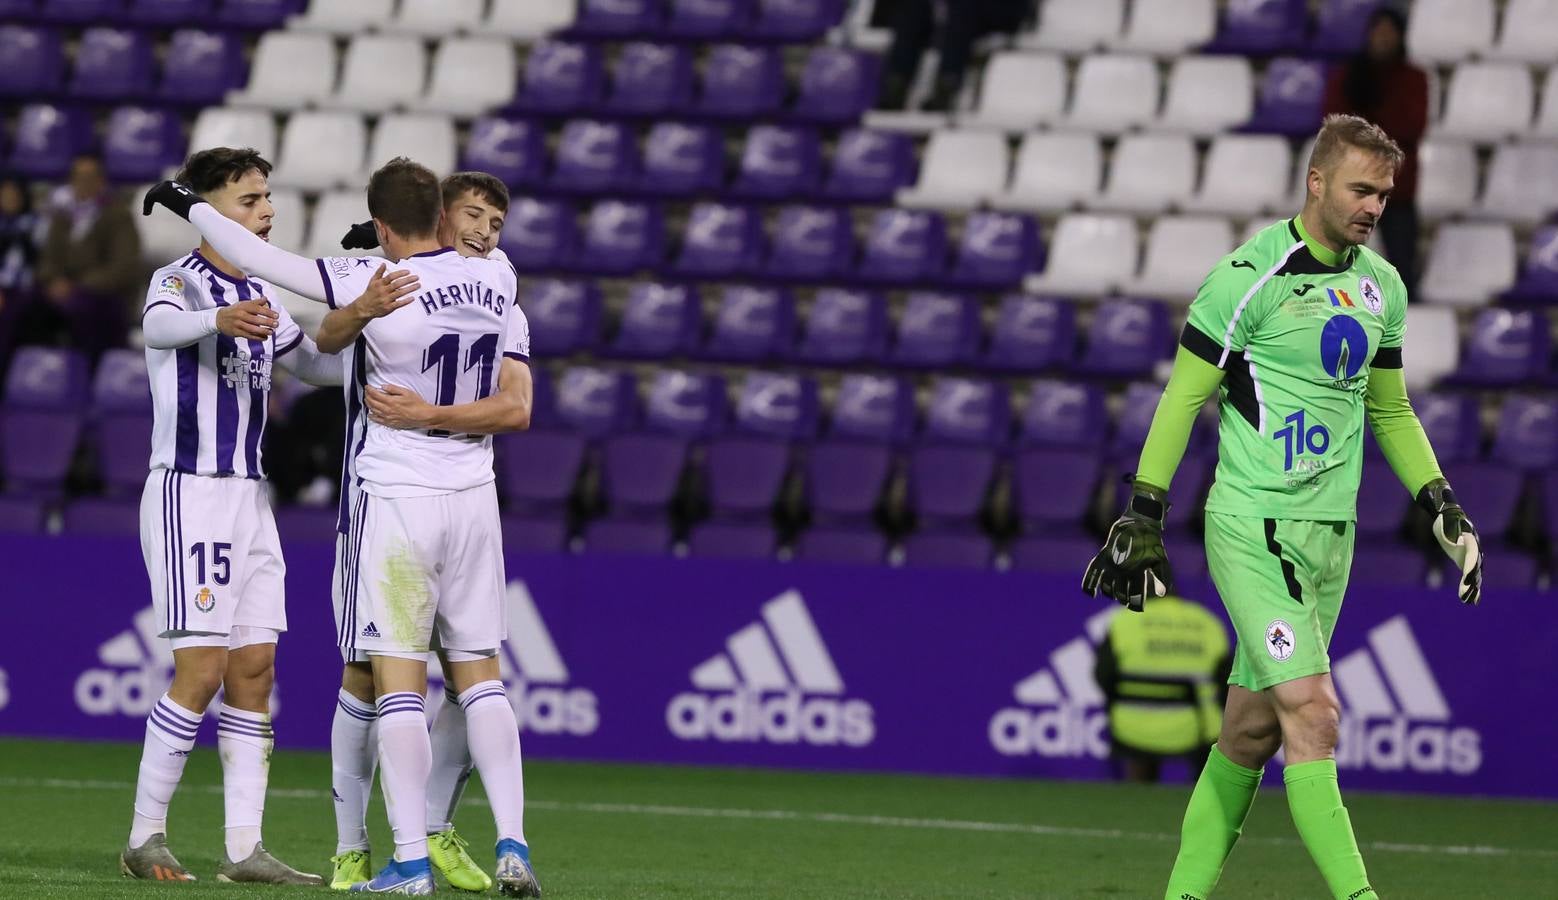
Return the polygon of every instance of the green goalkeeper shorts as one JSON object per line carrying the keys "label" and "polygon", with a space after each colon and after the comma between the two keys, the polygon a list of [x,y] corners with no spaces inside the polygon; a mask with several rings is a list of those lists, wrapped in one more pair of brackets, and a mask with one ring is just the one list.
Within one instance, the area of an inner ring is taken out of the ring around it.
{"label": "green goalkeeper shorts", "polygon": [[1350,570],[1354,543],[1354,523],[1261,518],[1207,512],[1205,519],[1207,561],[1210,573],[1232,621],[1238,639],[1229,683],[1254,691],[1330,670],[1328,646],[1338,617]]}

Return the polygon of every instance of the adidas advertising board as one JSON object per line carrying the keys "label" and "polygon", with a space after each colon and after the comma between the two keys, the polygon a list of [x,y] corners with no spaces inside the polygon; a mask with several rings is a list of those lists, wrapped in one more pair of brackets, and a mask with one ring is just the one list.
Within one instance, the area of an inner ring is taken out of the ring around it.
{"label": "adidas advertising board", "polygon": [[[627,762],[923,772],[953,775],[1092,779],[1110,777],[1105,705],[1091,678],[1094,648],[1116,606],[1080,596],[1073,576],[665,558],[509,555],[509,635],[499,662],[522,727],[526,759],[581,759]],[[1470,610],[1445,593],[1354,586],[1330,653],[1344,713],[1338,756],[1347,788],[1558,798],[1558,768],[1531,764],[1543,747],[1558,746],[1558,717],[1550,716],[1558,608],[1544,592],[1500,591]],[[0,735],[136,742],[170,671],[166,641],[155,637],[138,540],[0,536],[0,557],[28,562],[8,568],[4,591],[10,640],[1,644]],[[302,541],[286,545],[289,626],[278,647],[277,678],[286,687],[278,747],[327,748],[340,667],[328,594],[334,548]],[[1182,591],[1221,609],[1209,585],[1185,582]],[[200,741],[213,742],[215,728],[201,729]]]}

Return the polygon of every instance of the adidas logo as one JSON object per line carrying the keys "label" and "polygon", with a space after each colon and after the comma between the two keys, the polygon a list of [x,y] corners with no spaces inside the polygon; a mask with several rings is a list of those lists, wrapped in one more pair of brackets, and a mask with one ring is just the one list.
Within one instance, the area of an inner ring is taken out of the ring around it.
{"label": "adidas logo", "polygon": [[10,699],[7,674],[4,669],[0,669],[0,711],[4,710],[8,704]]}
{"label": "adidas logo", "polygon": [[170,643],[158,637],[162,627],[154,608],[149,605],[134,615],[132,627],[103,642],[96,652],[102,666],[85,670],[78,676],[74,688],[74,698],[81,712],[96,716],[118,714],[138,717],[147,715],[171,681],[173,658]]}
{"label": "adidas logo", "polygon": [[1404,615],[1397,615],[1368,631],[1368,644],[1333,662],[1332,677],[1343,707],[1336,757],[1338,767],[1466,775],[1479,771],[1483,760],[1480,734],[1472,728],[1450,726],[1451,711]]}
{"label": "adidas logo", "polygon": [[998,710],[989,722],[988,736],[993,749],[1004,755],[1103,759],[1109,755],[1108,716],[1103,708],[1105,699],[1094,678],[1095,646],[1102,640],[1115,609],[1110,608],[1091,616],[1085,624],[1086,635],[1073,638],[1051,653],[1048,665],[1017,682],[1013,692],[1018,705]]}
{"label": "adidas logo", "polygon": [[377,638],[381,636],[377,628],[375,623],[371,621],[365,625],[361,631],[361,636],[366,637]]}
{"label": "adidas logo", "polygon": [[875,738],[874,709],[864,700],[843,698],[845,686],[800,594],[792,589],[763,604],[761,619],[739,629],[726,640],[726,651],[718,653],[691,669],[690,678],[697,691],[677,694],[666,708],[666,723],[672,734],[680,740],[761,741],[783,744],[802,742],[813,745],[863,747]]}

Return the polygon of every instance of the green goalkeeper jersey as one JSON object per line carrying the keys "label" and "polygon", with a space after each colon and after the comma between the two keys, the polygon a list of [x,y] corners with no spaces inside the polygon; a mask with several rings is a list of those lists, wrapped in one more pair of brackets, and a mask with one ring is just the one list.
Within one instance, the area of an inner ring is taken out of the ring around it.
{"label": "green goalkeeper jersey", "polygon": [[1365,394],[1372,368],[1400,368],[1407,295],[1395,268],[1367,247],[1357,246],[1336,255],[1304,235],[1297,217],[1263,229],[1218,263],[1197,292],[1180,342],[1186,350],[1226,371],[1219,393],[1219,462],[1206,510],[1226,514],[1284,519],[1350,521],[1356,518],[1356,497],[1361,475],[1365,421]]}

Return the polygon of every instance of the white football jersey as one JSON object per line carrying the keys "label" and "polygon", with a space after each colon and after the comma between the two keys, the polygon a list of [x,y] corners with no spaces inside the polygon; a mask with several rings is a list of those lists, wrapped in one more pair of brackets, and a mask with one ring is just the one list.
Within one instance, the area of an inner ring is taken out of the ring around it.
{"label": "white football jersey", "polygon": [[[271,307],[279,316],[279,323],[267,340],[257,341],[213,334],[178,349],[145,348],[153,399],[154,421],[150,467],[208,476],[264,477],[263,442],[274,361],[299,345],[304,334],[280,303],[271,302]],[[268,284],[256,278],[236,279],[216,269],[196,250],[179,262],[159,268],[152,276],[142,312],[163,304],[185,311],[208,310],[246,300],[273,297]]]}
{"label": "white football jersey", "polygon": [[404,497],[460,491],[494,480],[491,436],[390,428],[368,421],[363,396],[364,386],[400,385],[436,405],[451,405],[483,399],[496,390],[501,357],[530,361],[528,323],[516,302],[517,273],[505,259],[466,258],[447,247],[390,263],[375,257],[329,257],[316,260],[328,302],[332,307],[356,301],[379,266],[415,273],[421,285],[411,304],[370,322],[354,345],[343,353],[347,370],[347,448],[342,494],[354,486],[378,497]]}

